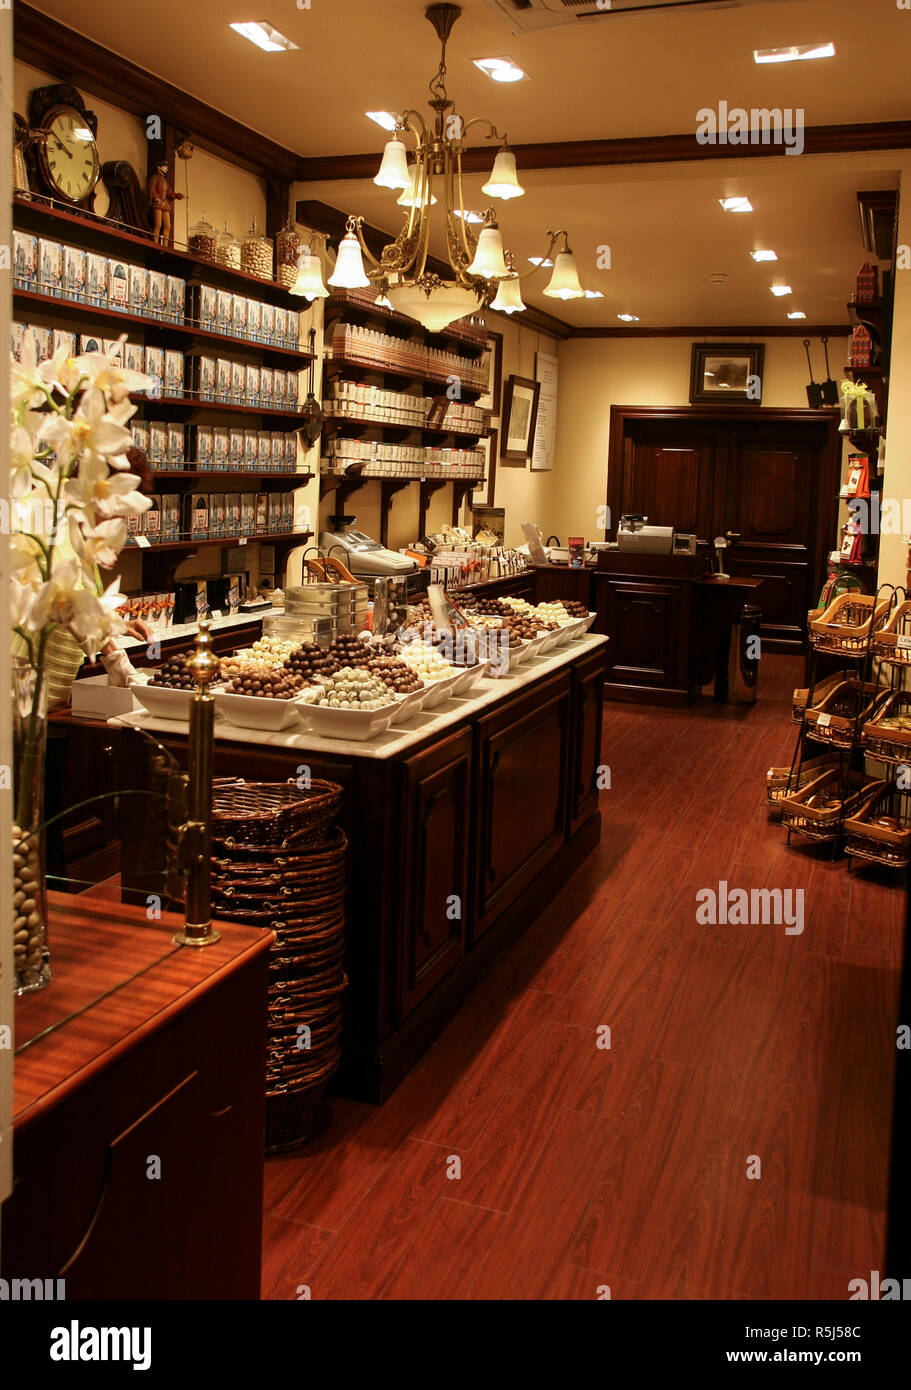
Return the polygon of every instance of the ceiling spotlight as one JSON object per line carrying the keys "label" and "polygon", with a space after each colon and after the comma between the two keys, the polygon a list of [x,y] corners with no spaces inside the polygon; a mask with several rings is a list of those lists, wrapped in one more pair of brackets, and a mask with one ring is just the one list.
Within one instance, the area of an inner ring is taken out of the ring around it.
{"label": "ceiling spotlight", "polygon": [[497,58],[485,58],[473,60],[475,66],[495,81],[503,83],[512,83],[526,79],[528,75],[508,57],[501,57]]}
{"label": "ceiling spotlight", "polygon": [[595,290],[586,289],[584,295],[585,298],[590,299],[603,298],[604,296],[602,292]]}
{"label": "ceiling spotlight", "polygon": [[232,22],[230,27],[262,50],[270,52],[297,50],[298,46],[282,34],[269,21],[257,21],[255,22]]}
{"label": "ceiling spotlight", "polygon": [[777,63],[811,60],[834,57],[836,52],[834,43],[829,42],[817,45],[809,44],[758,50],[753,51],[754,62],[758,64]]}
{"label": "ceiling spotlight", "polygon": [[772,250],[754,250],[750,252],[751,258],[756,262],[773,262],[778,260],[777,254]]}
{"label": "ceiling spotlight", "polygon": [[806,314],[802,311],[792,311],[787,313],[787,318],[790,320],[803,320],[806,318]]}
{"label": "ceiling spotlight", "polygon": [[390,132],[394,131],[398,122],[397,116],[393,113],[386,111],[365,112],[366,117],[380,126],[384,129]]}
{"label": "ceiling spotlight", "polygon": [[773,285],[769,287],[773,295],[779,297],[786,296],[792,293],[792,288],[788,285]]}
{"label": "ceiling spotlight", "polygon": [[748,198],[744,196],[735,196],[718,199],[718,201],[723,210],[727,212],[746,213],[754,210]]}
{"label": "ceiling spotlight", "polygon": [[528,262],[538,267],[550,267],[553,265],[553,261],[548,257],[528,257]]}
{"label": "ceiling spotlight", "polygon": [[617,318],[624,322],[639,322],[639,316],[627,313],[618,313]]}
{"label": "ceiling spotlight", "polygon": [[472,210],[466,210],[455,208],[453,210],[455,216],[464,219],[465,222],[471,224],[481,224],[484,220],[483,214]]}

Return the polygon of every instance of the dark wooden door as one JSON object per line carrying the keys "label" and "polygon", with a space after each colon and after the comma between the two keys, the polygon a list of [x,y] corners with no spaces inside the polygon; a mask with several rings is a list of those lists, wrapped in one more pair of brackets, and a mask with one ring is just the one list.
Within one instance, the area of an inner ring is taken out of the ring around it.
{"label": "dark wooden door", "polygon": [[613,533],[623,512],[644,512],[652,523],[695,534],[710,549],[715,537],[732,531],[737,537],[726,558],[726,568],[735,575],[761,577],[762,635],[769,645],[790,651],[803,647],[807,609],[813,607],[824,575],[827,550],[835,544],[841,449],[836,412],[739,407],[650,410],[643,408],[613,407],[607,497]]}

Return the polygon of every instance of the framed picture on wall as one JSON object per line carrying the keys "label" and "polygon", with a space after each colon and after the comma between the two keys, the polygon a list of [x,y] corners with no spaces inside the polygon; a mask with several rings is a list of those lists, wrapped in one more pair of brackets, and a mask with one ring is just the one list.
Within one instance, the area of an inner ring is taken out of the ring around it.
{"label": "framed picture on wall", "polygon": [[692,347],[690,393],[690,404],[760,404],[762,396],[762,375],[764,355],[764,344],[694,343]]}
{"label": "framed picture on wall", "polygon": [[488,437],[479,441],[478,447],[485,455],[484,473],[485,483],[480,485],[469,494],[468,502],[470,507],[494,505],[497,461],[499,442],[499,431],[494,427],[489,433]]}
{"label": "framed picture on wall", "polygon": [[481,356],[481,364],[486,374],[487,387],[476,403],[479,408],[490,412],[493,417],[499,417],[501,408],[502,369],[503,355],[503,335],[489,329],[486,343]]}
{"label": "framed picture on wall", "polygon": [[506,382],[504,392],[500,457],[504,462],[523,465],[527,462],[533,451],[541,382],[511,374]]}

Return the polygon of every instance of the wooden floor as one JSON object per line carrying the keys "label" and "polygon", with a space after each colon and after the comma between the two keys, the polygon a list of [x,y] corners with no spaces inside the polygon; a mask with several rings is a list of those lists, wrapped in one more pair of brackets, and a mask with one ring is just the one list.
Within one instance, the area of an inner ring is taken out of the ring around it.
{"label": "wooden floor", "polygon": [[[606,705],[603,755],[613,784],[602,796],[602,845],[528,934],[499,962],[423,1060],[381,1109],[334,1098],[326,1103],[323,1128],[299,1155],[266,1161],[263,1298],[337,1299],[594,1299],[607,1284],[614,1299],[846,1299],[848,1279],[884,1268],[884,1207],[904,898],[887,875],[852,874],[820,848],[789,849],[764,809],[764,769],[790,759],[789,702],[801,668],[794,658],[765,657],[760,702],[751,709],[701,704],[689,712]],[[721,880],[733,887],[805,889],[806,929],[790,937],[781,926],[699,926],[694,894]],[[596,1046],[601,1026],[610,1027],[610,1050]]]}

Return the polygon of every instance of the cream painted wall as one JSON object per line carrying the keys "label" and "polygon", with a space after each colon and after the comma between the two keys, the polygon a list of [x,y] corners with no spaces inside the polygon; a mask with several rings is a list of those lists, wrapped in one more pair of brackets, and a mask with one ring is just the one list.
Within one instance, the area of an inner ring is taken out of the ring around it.
{"label": "cream painted wall", "polygon": [[[132,164],[141,180],[146,176],[147,145],[143,123],[122,110],[94,97],[86,91],[83,95],[90,110],[94,111],[98,118],[98,148],[101,162],[117,159],[127,160]],[[29,92],[34,88],[56,83],[59,79],[15,60],[13,77],[14,109],[26,118]]]}
{"label": "cream painted wall", "polygon": [[[911,377],[911,268],[896,268],[886,441],[886,455],[883,499],[895,499],[906,519],[911,515],[911,399],[905,385]],[[882,534],[880,544],[879,582],[905,586],[911,521],[904,520],[900,534]],[[898,244],[906,248],[911,246],[911,153],[905,152],[901,170]],[[907,254],[898,257],[897,266],[907,265]]]}
{"label": "cream painted wall", "polygon": [[[559,344],[559,387],[555,465],[546,530],[555,532],[564,543],[570,532],[594,540],[604,529],[598,526],[598,510],[606,500],[611,405],[684,406],[688,404],[691,354],[690,338],[603,339],[568,339]],[[805,353],[800,338],[770,338],[765,341],[763,406],[806,408],[807,402],[805,387],[809,379]],[[829,362],[833,377],[838,381],[847,356],[848,338],[829,342]],[[822,348],[817,340],[810,343],[815,380],[825,378]],[[732,334],[728,341],[751,341]]]}

